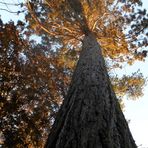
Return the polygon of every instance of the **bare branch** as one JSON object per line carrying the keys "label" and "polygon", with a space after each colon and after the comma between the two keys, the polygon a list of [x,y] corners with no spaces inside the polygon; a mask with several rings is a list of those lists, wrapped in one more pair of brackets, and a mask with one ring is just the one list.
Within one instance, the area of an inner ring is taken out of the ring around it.
{"label": "bare branch", "polygon": [[0,10],[10,12],[8,13],[13,13],[18,14],[18,10],[17,12],[8,10],[6,9],[0,8]]}
{"label": "bare branch", "polygon": [[7,5],[18,6],[22,4],[20,3],[14,3],[16,4],[12,3],[0,2],[0,4]]}

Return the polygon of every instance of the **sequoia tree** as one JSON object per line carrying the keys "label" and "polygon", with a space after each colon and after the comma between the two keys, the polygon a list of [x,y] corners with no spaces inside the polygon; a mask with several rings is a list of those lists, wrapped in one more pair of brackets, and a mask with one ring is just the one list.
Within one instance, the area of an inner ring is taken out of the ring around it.
{"label": "sequoia tree", "polygon": [[68,0],[68,3],[72,9],[75,18],[79,23],[81,30],[84,34],[84,37],[82,41],[82,50],[80,54],[79,60],[75,69],[71,83],[68,93],[58,113],[53,126],[50,133],[45,146],[47,148],[126,148],[136,148],[136,145],[133,139],[131,134],[127,123],[123,114],[121,110],[115,94],[110,83],[109,77],[107,71],[104,60],[99,43],[97,42],[95,34],[89,29],[85,16],[83,14],[83,8],[79,0]]}
{"label": "sequoia tree", "polygon": [[107,72],[105,65],[104,60],[101,53],[101,49],[94,36],[90,31],[84,38],[83,43],[82,49],[79,61],[75,71],[73,77],[69,91],[57,116],[54,124],[50,134],[49,135],[47,143],[45,147],[50,148],[111,148],[137,148],[129,130],[127,123],[117,101],[117,99],[112,89]]}
{"label": "sequoia tree", "polygon": [[[146,27],[147,21],[145,18],[146,12],[139,9],[136,13],[134,9],[135,4],[141,5],[140,0],[129,0],[125,5],[123,1],[103,0],[72,0],[45,0],[41,1],[29,0],[26,5],[29,11],[25,18],[28,23],[24,24],[19,20],[16,28],[12,22],[9,24],[2,24],[0,30],[1,35],[0,39],[3,44],[1,46],[1,71],[2,83],[1,92],[2,96],[1,123],[2,134],[4,143],[2,145],[5,147],[43,147],[46,137],[49,132],[54,120],[55,114],[58,110],[62,101],[65,100],[59,112],[49,138],[49,145],[58,142],[59,135],[63,135],[63,130],[65,135],[71,134],[73,139],[77,139],[85,145],[86,141],[91,142],[93,148],[93,140],[96,139],[92,137],[96,134],[94,130],[95,126],[99,136],[94,136],[103,141],[104,145],[107,143],[113,143],[112,136],[117,143],[122,143],[123,136],[128,137],[128,133],[128,128],[119,107],[107,75],[106,66],[109,73],[111,69],[122,66],[122,63],[132,64],[136,60],[143,60],[146,56],[147,51],[137,48],[147,46],[147,41],[144,37],[137,38],[143,32]],[[133,98],[141,96],[142,92],[142,87],[145,82],[144,78],[136,72],[131,77],[127,76],[120,78],[113,75],[109,74],[114,90],[118,97],[129,96]],[[34,33],[41,37],[40,45],[27,39]],[[67,95],[67,89],[71,80],[71,75],[75,67],[80,51],[81,51],[80,59],[74,75]],[[122,31],[127,24],[132,27],[129,34]],[[105,65],[103,61],[102,54],[105,59]],[[83,134],[90,137],[88,140]],[[122,129],[127,130],[127,132],[122,132]],[[21,55],[25,56],[26,62]],[[68,127],[70,133],[66,132]],[[10,31],[14,34],[9,35]],[[102,77],[103,82],[100,83]],[[107,124],[111,121],[111,125]],[[56,132],[53,134],[54,128]],[[20,4],[21,8],[24,5]],[[25,39],[21,39],[25,36]],[[9,58],[10,54],[12,58]]]}

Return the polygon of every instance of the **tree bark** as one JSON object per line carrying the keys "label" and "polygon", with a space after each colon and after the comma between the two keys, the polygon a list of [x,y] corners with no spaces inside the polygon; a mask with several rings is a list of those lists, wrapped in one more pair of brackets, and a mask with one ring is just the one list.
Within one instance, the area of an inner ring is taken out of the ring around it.
{"label": "tree bark", "polygon": [[68,94],[64,101],[62,106],[58,113],[54,124],[46,143],[45,148],[136,148],[136,145],[133,139],[127,123],[123,114],[121,110],[115,94],[112,89],[105,65],[105,63],[101,51],[101,49],[95,37],[91,32],[88,35],[84,37],[81,54],[76,68],[72,80],[71,85],[69,89]]}

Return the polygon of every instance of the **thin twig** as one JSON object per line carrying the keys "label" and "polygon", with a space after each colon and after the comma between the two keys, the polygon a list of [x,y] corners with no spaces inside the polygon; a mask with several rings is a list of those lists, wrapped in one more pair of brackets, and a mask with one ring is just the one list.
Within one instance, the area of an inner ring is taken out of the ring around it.
{"label": "thin twig", "polygon": [[21,3],[16,4],[12,3],[0,2],[0,4],[6,5],[10,5],[17,6],[21,5]]}
{"label": "thin twig", "polygon": [[6,9],[0,8],[0,10],[10,12],[8,13],[13,13],[18,14],[18,12],[21,13],[25,11],[24,10],[22,11],[17,11],[17,12],[15,11],[10,11]]}

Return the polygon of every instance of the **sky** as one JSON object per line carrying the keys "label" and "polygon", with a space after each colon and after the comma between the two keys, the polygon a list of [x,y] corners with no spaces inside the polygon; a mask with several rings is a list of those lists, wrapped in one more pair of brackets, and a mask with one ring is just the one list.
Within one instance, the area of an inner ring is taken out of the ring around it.
{"label": "sky", "polygon": [[[131,100],[125,100],[125,110],[124,112],[126,119],[130,119],[130,121],[129,126],[132,134],[136,142],[137,146],[142,146],[139,148],[148,148],[148,87],[147,85],[144,89],[144,96],[135,101]],[[124,74],[126,70],[126,72],[131,73],[138,70],[139,68],[141,72],[142,72],[145,77],[148,77],[148,71],[147,67],[148,63],[148,59],[144,62],[138,62],[132,66],[129,66],[122,70]]]}
{"label": "sky", "polygon": [[[135,139],[137,146],[139,146],[139,148],[148,148],[148,84],[144,89],[144,96],[142,97],[138,100],[132,101],[134,100],[125,100],[125,110],[124,112],[126,119],[130,119],[130,121],[129,126],[134,139]],[[148,63],[148,57],[145,62],[137,62],[132,66],[128,66],[120,70],[122,71],[118,72],[121,74],[130,74],[137,71],[139,68],[145,77],[148,77],[148,67],[147,69]],[[6,22],[10,20],[10,19],[15,20],[21,19],[23,18],[23,14],[18,15],[6,12],[7,11],[0,10],[0,13],[2,20]],[[9,10],[12,11],[17,11],[16,7],[12,7],[12,6],[7,7],[3,5],[0,4],[0,8],[4,8]],[[23,0],[0,0],[0,2],[15,3],[21,2]],[[142,0],[143,4],[143,8],[146,8],[148,12],[148,0]]]}
{"label": "sky", "polygon": [[[124,112],[126,119],[130,119],[130,121],[129,126],[132,134],[136,142],[137,146],[138,146],[141,148],[148,148],[148,83],[147,85],[144,89],[144,96],[142,97],[138,100],[132,101],[134,100],[125,100],[125,110]],[[141,73],[142,72],[145,77],[148,77],[148,57],[145,62],[137,62],[132,66],[127,66],[126,68],[121,70],[121,73],[131,73],[136,72],[139,68]],[[143,8],[147,9],[148,12],[148,0],[142,0],[143,4]]]}
{"label": "sky", "polygon": [[[131,130],[133,136],[138,146],[142,144],[142,148],[148,148],[148,87],[147,85],[144,89],[144,96],[142,97],[138,100],[134,101],[130,100],[126,100],[125,103],[125,111],[124,113],[126,118],[131,120],[131,123],[130,121],[129,126]],[[148,58],[145,63],[139,62],[137,62],[134,66],[126,68],[126,71],[131,72],[135,71],[139,69],[143,74],[146,77],[148,77],[148,71],[147,67],[148,63]]]}

